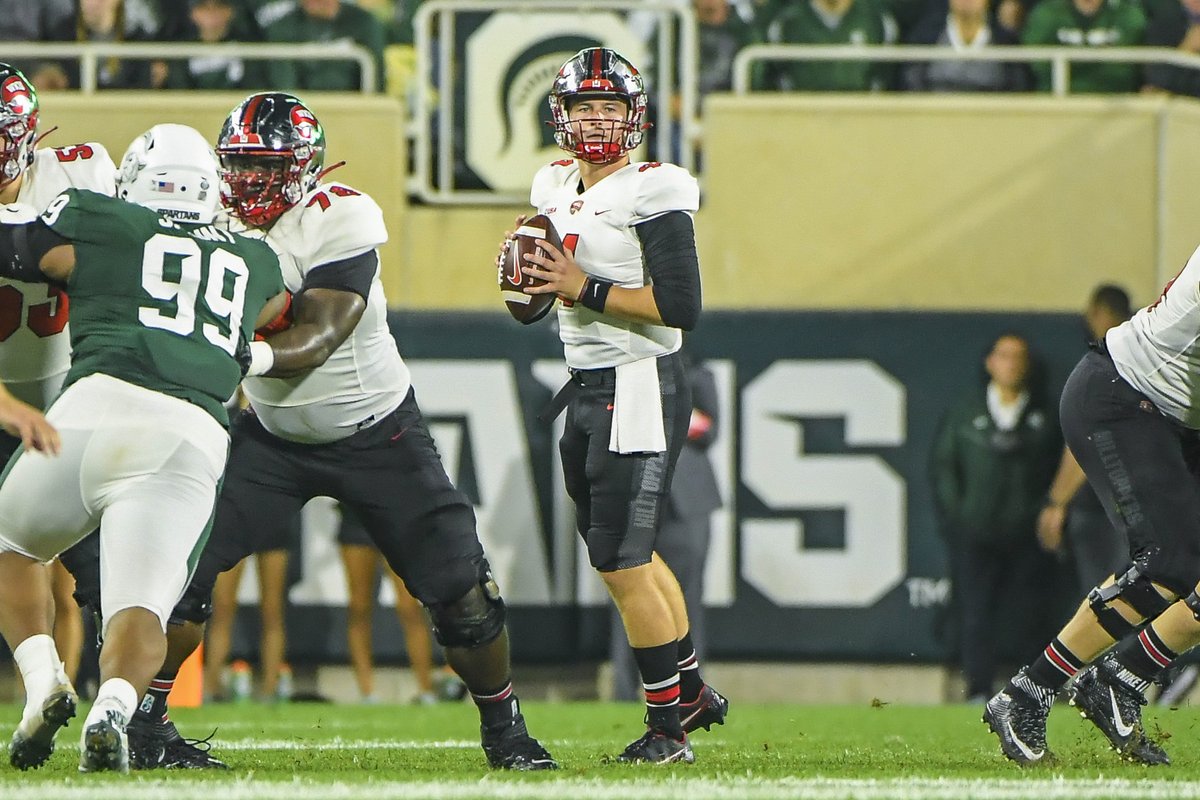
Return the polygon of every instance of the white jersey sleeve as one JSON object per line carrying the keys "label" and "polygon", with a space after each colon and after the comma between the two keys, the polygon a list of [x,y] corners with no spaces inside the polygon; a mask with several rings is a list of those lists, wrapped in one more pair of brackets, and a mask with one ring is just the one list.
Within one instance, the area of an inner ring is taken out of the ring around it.
{"label": "white jersey sleeve", "polygon": [[699,189],[697,181],[687,170],[672,164],[650,162],[638,166],[638,190],[634,199],[632,224],[638,224],[673,211],[682,211],[693,215],[699,208]]}
{"label": "white jersey sleeve", "polygon": [[572,159],[565,159],[552,162],[540,168],[534,177],[531,185],[530,198],[531,205],[538,209],[538,213],[546,213],[545,209],[551,204],[556,194],[572,174],[578,181],[578,169]]}
{"label": "white jersey sleeve", "polygon": [[[265,429],[286,440],[307,443],[324,443],[341,440],[385,417],[402,402],[410,386],[410,377],[387,323],[387,304],[378,268],[361,318],[352,332],[322,365],[305,374],[289,378],[247,378],[242,386]],[[281,255],[280,264],[288,290],[298,292],[310,270],[376,250],[388,237],[381,210],[372,198],[341,184],[321,184],[281,217],[269,230],[267,240]]]}
{"label": "white jersey sleeve", "polygon": [[342,260],[373,250],[385,243],[388,239],[382,211],[372,198],[343,185],[334,183],[322,185],[300,202],[299,232],[303,243],[301,252],[307,254],[307,269]]}
{"label": "white jersey sleeve", "polygon": [[[70,363],[70,352],[67,296],[58,289],[45,284],[0,280],[0,286],[10,287],[2,297],[9,298],[0,304],[0,314],[14,330],[0,345],[0,378],[15,396],[39,408],[45,408],[57,394]],[[85,189],[110,196],[114,193],[116,169],[106,149],[100,143],[90,142],[57,148],[40,148],[35,152],[34,161],[23,177],[17,202],[40,211],[64,191],[71,188]]]}

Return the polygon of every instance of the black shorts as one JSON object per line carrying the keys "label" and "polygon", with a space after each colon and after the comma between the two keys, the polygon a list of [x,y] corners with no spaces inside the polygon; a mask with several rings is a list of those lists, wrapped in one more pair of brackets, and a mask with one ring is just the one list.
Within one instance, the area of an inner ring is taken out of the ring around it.
{"label": "black shorts", "polygon": [[686,438],[691,409],[691,391],[677,353],[657,359],[667,450],[657,454],[619,454],[609,450],[615,386],[615,369],[576,371],[572,378],[579,386],[568,406],[564,432],[559,444],[567,490],[576,505],[577,529],[586,542],[591,565],[599,571],[613,571],[648,564],[653,553],[675,465]]}
{"label": "black shorts", "polygon": [[208,597],[218,574],[229,569],[266,542],[285,540],[306,501],[318,496],[333,497],[358,518],[393,570],[402,577],[413,595],[425,604],[455,602],[479,582],[486,566],[471,504],[451,483],[411,390],[402,404],[383,420],[339,442],[304,446],[268,434],[252,411],[245,412],[234,421],[230,456],[212,530],[188,592],[190,597]]}
{"label": "black shorts", "polygon": [[1198,433],[1161,414],[1151,401],[1122,379],[1108,355],[1092,350],[1079,362],[1064,387],[1060,410],[1065,440],[1085,472],[1113,525],[1127,536],[1131,558],[1150,579],[1180,594],[1190,593],[1200,580],[1200,444]]}
{"label": "black shorts", "polygon": [[365,527],[355,514],[345,507],[340,507],[340,521],[336,538],[340,546],[375,546]]}

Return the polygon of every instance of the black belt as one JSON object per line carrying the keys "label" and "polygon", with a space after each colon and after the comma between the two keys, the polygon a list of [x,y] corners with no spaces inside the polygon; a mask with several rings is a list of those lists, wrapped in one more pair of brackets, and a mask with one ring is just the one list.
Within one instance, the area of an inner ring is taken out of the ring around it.
{"label": "black belt", "polygon": [[537,419],[542,422],[551,422],[558,417],[578,392],[581,387],[592,386],[615,385],[615,368],[590,369],[570,369],[571,378],[558,391],[538,415]]}

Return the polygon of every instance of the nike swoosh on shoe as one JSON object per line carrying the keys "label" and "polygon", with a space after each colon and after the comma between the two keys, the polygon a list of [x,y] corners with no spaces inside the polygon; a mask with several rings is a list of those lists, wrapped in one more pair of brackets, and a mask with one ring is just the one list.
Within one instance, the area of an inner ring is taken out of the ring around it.
{"label": "nike swoosh on shoe", "polygon": [[1026,745],[1017,735],[1010,722],[1006,720],[1004,724],[1008,734],[1011,739],[1026,758],[1033,762],[1041,759],[1046,751],[1042,750],[1034,750]]}
{"label": "nike swoosh on shoe", "polygon": [[1121,716],[1115,695],[1113,689],[1109,688],[1110,700],[1113,713],[1114,728],[1118,735],[1125,738],[1131,735],[1134,731],[1134,726],[1126,724]]}

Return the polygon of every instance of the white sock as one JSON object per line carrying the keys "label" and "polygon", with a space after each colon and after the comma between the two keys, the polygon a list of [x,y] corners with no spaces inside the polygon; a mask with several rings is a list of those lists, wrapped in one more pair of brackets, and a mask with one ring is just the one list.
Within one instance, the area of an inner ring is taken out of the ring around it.
{"label": "white sock", "polygon": [[13,651],[13,655],[22,677],[26,692],[26,701],[25,714],[29,713],[31,709],[36,710],[57,685],[69,682],[51,636],[44,634],[37,634],[22,641]]}
{"label": "white sock", "polygon": [[111,710],[116,711],[120,716],[122,729],[132,716],[138,705],[138,693],[129,682],[121,678],[110,678],[99,687],[95,701],[85,721],[84,730],[93,723],[105,719],[107,712]]}

